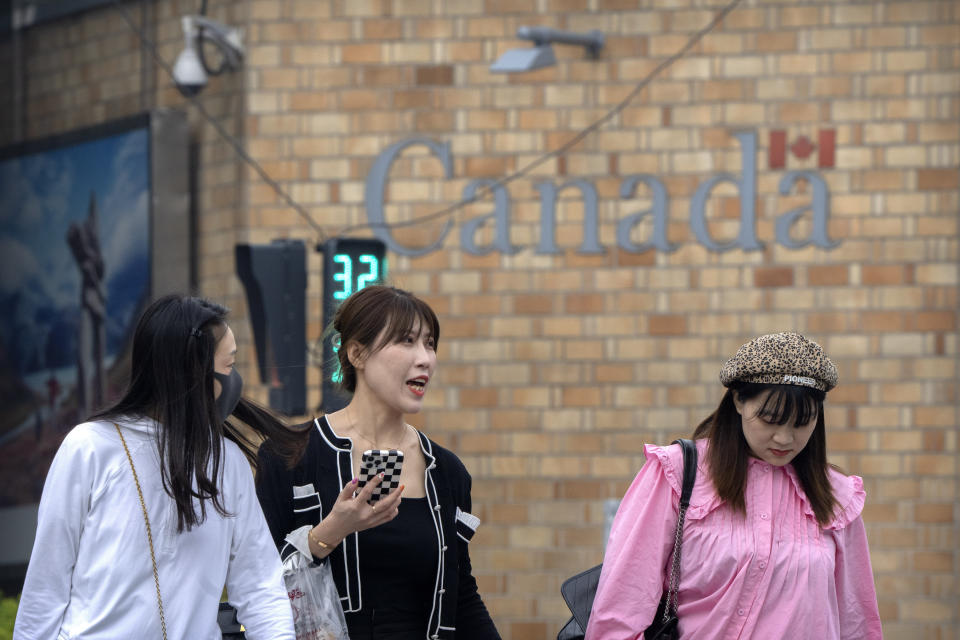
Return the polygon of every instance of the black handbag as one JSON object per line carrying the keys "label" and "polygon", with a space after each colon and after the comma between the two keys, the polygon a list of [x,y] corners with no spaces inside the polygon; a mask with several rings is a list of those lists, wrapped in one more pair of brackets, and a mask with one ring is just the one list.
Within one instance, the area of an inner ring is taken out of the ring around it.
{"label": "black handbag", "polygon": [[237,611],[227,602],[222,602],[219,604],[218,617],[218,622],[223,640],[244,640],[245,634],[242,627],[237,618]]}
{"label": "black handbag", "polygon": [[[678,638],[677,593],[679,587],[681,544],[686,511],[689,503],[696,477],[697,465],[697,450],[694,441],[686,439],[678,439],[673,443],[679,443],[683,451],[684,469],[674,550],[667,592],[662,598],[652,624],[644,632],[644,640],[674,640]],[[572,615],[557,636],[557,640],[583,640],[585,631],[599,581],[602,565],[597,565],[566,580],[561,587],[561,593]]]}

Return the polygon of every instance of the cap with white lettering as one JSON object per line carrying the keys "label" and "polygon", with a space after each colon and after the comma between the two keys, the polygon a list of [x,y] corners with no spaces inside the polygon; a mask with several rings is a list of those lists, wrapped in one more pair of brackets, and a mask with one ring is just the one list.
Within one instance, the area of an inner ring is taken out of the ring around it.
{"label": "cap with white lettering", "polygon": [[722,366],[720,373],[720,382],[728,387],[737,381],[766,384],[789,384],[814,388],[824,391],[832,389],[838,382],[837,370],[820,345],[798,333],[782,332],[760,336],[741,346],[735,355]]}

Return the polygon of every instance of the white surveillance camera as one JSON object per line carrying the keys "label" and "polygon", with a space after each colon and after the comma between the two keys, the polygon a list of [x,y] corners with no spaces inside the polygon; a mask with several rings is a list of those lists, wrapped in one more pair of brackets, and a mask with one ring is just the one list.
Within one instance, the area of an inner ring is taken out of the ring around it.
{"label": "white surveillance camera", "polygon": [[194,44],[188,44],[178,57],[173,68],[173,78],[178,88],[184,95],[191,96],[200,92],[207,85],[208,76],[203,67]]}
{"label": "white surveillance camera", "polygon": [[[200,92],[207,84],[209,75],[217,75],[226,70],[234,70],[239,68],[244,54],[242,43],[242,32],[202,16],[182,16],[182,23],[185,40],[185,48],[178,56],[173,68],[173,79],[181,93],[187,96],[193,96]],[[200,54],[199,48],[202,44],[202,40],[214,43],[223,58],[218,69],[209,69]]]}

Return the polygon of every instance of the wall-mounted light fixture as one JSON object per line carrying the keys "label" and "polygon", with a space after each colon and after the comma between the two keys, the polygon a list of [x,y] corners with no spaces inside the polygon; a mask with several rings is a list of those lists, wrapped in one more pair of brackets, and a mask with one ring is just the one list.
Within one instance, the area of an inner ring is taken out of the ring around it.
{"label": "wall-mounted light fixture", "polygon": [[551,43],[578,45],[584,47],[592,58],[596,59],[604,45],[604,34],[596,30],[586,33],[579,33],[559,30],[547,27],[536,27],[520,26],[517,31],[517,38],[534,41],[534,48],[508,50],[494,63],[490,66],[490,71],[508,73],[529,71],[553,65],[556,61]]}
{"label": "wall-mounted light fixture", "polygon": [[[244,53],[241,31],[200,15],[189,15],[181,17],[185,40],[185,48],[179,55],[173,68],[173,78],[179,90],[185,95],[196,95],[207,85],[209,75],[218,75],[224,71],[235,70],[240,67]],[[214,69],[208,65],[202,50],[204,41],[211,42],[216,46],[222,57],[221,65]]]}

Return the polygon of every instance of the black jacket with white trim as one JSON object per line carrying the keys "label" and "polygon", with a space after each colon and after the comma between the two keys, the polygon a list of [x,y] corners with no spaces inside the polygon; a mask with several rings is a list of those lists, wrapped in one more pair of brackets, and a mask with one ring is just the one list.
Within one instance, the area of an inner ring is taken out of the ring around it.
{"label": "black jacket with white trim", "polygon": [[[431,441],[418,431],[421,448],[426,461],[425,489],[437,531],[437,547],[441,549],[426,640],[499,640],[499,635],[479,594],[471,569],[468,544],[480,522],[471,512],[471,476],[455,454]],[[312,527],[329,514],[342,488],[354,478],[351,439],[336,436],[325,418],[316,418],[305,454],[293,469],[287,469],[285,461],[274,453],[268,440],[260,449],[257,493],[273,538],[284,561],[298,550],[287,540],[288,535],[306,526]],[[348,535],[328,556],[344,612],[362,611],[363,582],[359,570],[358,535]]]}

